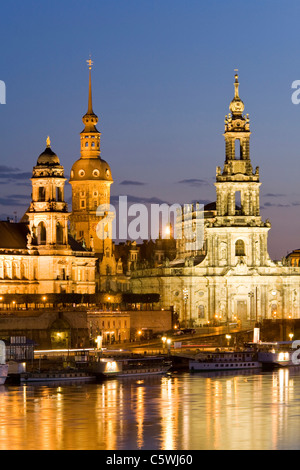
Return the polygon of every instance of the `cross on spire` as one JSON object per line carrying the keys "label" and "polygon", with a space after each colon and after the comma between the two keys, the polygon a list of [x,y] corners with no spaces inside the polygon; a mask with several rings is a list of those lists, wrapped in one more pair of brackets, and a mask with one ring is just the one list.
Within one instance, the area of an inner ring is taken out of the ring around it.
{"label": "cross on spire", "polygon": [[89,70],[91,70],[93,65],[93,62],[91,58],[91,54],[90,57],[87,61],[86,61],[89,67]]}

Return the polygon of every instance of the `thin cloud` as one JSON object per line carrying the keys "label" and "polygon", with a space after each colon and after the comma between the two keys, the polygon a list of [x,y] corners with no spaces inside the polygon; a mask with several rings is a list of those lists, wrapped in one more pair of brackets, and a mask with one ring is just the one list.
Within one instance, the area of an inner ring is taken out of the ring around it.
{"label": "thin cloud", "polygon": [[278,203],[278,204],[266,202],[261,208],[263,209],[267,207],[275,207],[286,208],[291,206],[288,204],[282,204]]}
{"label": "thin cloud", "polygon": [[273,198],[279,197],[283,197],[287,196],[285,194],[275,193],[268,193],[263,196],[265,197],[275,197]]}
{"label": "thin cloud", "polygon": [[111,196],[111,204],[114,205],[118,205],[119,203],[119,198],[122,197],[126,196],[127,198],[127,203],[130,204],[135,204],[133,203],[142,204],[169,204],[167,201],[154,197],[137,196],[127,195],[118,195],[114,196]]}
{"label": "thin cloud", "polygon": [[119,183],[121,185],[128,186],[126,185],[135,186],[142,186],[146,184],[146,183],[138,181],[129,180],[125,180]]}
{"label": "thin cloud", "polygon": [[30,200],[30,197],[27,195],[15,194],[17,195],[12,195],[5,197],[1,197],[0,200],[0,205],[7,206],[28,206],[28,200]]}
{"label": "thin cloud", "polygon": [[185,184],[193,187],[206,186],[210,184],[208,181],[201,179],[194,178],[192,179],[187,179],[181,180],[176,183],[181,184]]}

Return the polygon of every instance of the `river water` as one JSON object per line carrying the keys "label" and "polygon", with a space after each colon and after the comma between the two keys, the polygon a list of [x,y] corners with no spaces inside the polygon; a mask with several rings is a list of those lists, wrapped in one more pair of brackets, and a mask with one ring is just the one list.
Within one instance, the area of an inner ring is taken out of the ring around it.
{"label": "river water", "polygon": [[228,375],[211,375],[182,373],[169,376],[154,376],[141,379],[133,378],[107,380],[102,383],[60,383],[48,385],[0,386],[0,450],[189,450],[193,450],[300,449],[300,370],[280,369],[273,372],[257,373],[245,372]]}

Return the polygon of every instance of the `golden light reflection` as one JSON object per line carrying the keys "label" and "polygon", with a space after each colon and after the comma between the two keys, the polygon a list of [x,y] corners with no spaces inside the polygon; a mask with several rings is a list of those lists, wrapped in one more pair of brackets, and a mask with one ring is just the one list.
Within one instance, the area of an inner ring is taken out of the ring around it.
{"label": "golden light reflection", "polygon": [[160,402],[161,409],[160,411],[162,419],[162,450],[176,450],[176,446],[178,434],[178,417],[179,405],[177,380],[172,381],[172,379],[167,377],[163,377],[161,383],[161,404]]}
{"label": "golden light reflection", "polygon": [[137,432],[137,448],[140,449],[143,447],[144,442],[143,438],[144,418],[144,402],[145,390],[143,386],[139,386],[138,388],[137,386],[137,392],[136,403],[137,401],[136,410]]}
{"label": "golden light reflection", "polygon": [[285,367],[273,373],[261,374],[241,374],[210,377],[184,375],[128,380],[112,379],[100,384],[49,386],[0,387],[0,450],[35,449],[78,449],[143,449],[151,444],[162,450],[193,449],[276,449],[288,441],[297,444],[298,422],[296,418],[300,412],[300,375]]}

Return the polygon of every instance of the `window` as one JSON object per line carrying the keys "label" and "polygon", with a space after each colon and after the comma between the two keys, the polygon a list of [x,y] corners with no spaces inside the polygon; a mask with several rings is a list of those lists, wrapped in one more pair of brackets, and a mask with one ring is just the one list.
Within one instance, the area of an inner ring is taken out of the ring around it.
{"label": "window", "polygon": [[39,188],[38,195],[38,202],[44,202],[45,200],[46,192],[44,187],[39,187],[38,190]]}
{"label": "window", "polygon": [[242,159],[242,149],[240,141],[240,139],[236,139],[235,142],[235,159],[239,160]]}
{"label": "window", "polygon": [[63,228],[61,224],[59,223],[57,223],[56,228],[56,243],[59,244],[63,244]]}
{"label": "window", "polygon": [[46,244],[46,228],[44,222],[40,222],[38,226],[38,244],[41,245]]}
{"label": "window", "polygon": [[85,208],[85,200],[81,200],[80,202],[80,206],[81,208]]}
{"label": "window", "polygon": [[243,240],[237,240],[235,244],[235,255],[238,256],[245,256],[245,245]]}
{"label": "window", "polygon": [[205,309],[204,305],[200,305],[198,309],[198,318],[201,319],[205,318]]}
{"label": "window", "polygon": [[241,211],[242,206],[241,195],[241,191],[236,191],[235,194],[235,212],[240,211]]}
{"label": "window", "polygon": [[62,188],[60,187],[56,187],[56,201],[61,202],[63,201],[63,195]]}

